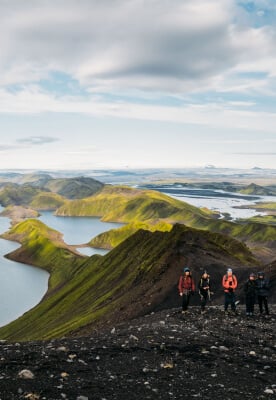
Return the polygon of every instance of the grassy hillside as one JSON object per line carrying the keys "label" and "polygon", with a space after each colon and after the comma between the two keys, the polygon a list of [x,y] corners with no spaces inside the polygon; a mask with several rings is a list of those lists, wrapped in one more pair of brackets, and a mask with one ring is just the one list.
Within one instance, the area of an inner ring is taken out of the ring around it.
{"label": "grassy hillside", "polygon": [[76,178],[68,178],[52,179],[47,182],[44,186],[44,188],[49,190],[52,192],[57,193],[66,198],[71,199],[77,199],[87,197],[92,195],[102,189],[104,185],[100,182],[92,178],[84,177],[78,177]]}
{"label": "grassy hillside", "polygon": [[62,236],[59,232],[48,227],[40,221],[35,219],[29,219],[15,225],[7,232],[0,236],[5,239],[19,242],[22,246],[7,257],[10,258],[15,259],[21,262],[31,264],[46,269],[51,275],[49,282],[49,289],[52,290],[64,284],[71,276],[74,271],[75,267],[79,265],[83,260],[72,252],[68,246],[63,243]]}
{"label": "grassy hillside", "polygon": [[[54,276],[55,290],[51,290],[42,302],[17,320],[0,329],[0,339],[20,340],[43,339],[72,334],[84,334],[102,324],[110,326],[114,323],[146,313],[164,304],[177,305],[179,301],[176,288],[177,281],[184,265],[192,265],[196,280],[204,268],[208,268],[215,281],[220,282],[222,274],[229,265],[241,270],[241,275],[245,265],[256,265],[256,261],[246,246],[234,240],[222,235],[190,229],[177,224],[170,232],[152,232],[141,230],[129,238],[105,256],[93,256],[84,260],[76,257],[50,240],[54,236],[59,244],[59,235],[45,227],[36,225],[37,221],[26,221],[13,229],[9,236],[21,240],[23,247],[10,257],[23,259],[49,269]],[[221,297],[221,290],[217,290],[217,297]]]}
{"label": "grassy hillside", "polygon": [[9,185],[4,186],[0,191],[0,204],[5,207],[9,205],[21,205],[25,206],[29,205],[29,204],[36,195],[40,193],[40,189],[27,185],[7,184]]}
{"label": "grassy hillside", "polygon": [[152,232],[156,231],[167,232],[172,229],[173,225],[162,221],[163,220],[150,220],[143,222],[138,222],[130,223],[124,226],[117,229],[113,229],[106,232],[100,234],[91,240],[88,244],[92,247],[110,249],[114,248],[136,232],[141,229],[148,230]]}
{"label": "grassy hillside", "polygon": [[60,195],[55,193],[47,192],[41,192],[35,195],[30,203],[30,207],[37,210],[55,210],[61,206],[66,202],[66,199]]}
{"label": "grassy hillside", "polygon": [[260,243],[263,246],[275,247],[276,235],[276,227],[265,223],[257,223],[249,221],[239,223],[235,223],[217,218],[217,214],[211,213],[211,211],[197,208],[186,203],[172,198],[164,194],[158,192],[145,190],[132,189],[128,187],[122,187],[106,186],[103,190],[95,195],[85,199],[72,201],[68,202],[57,210],[56,215],[83,216],[100,216],[103,220],[129,223],[131,224],[117,230],[113,230],[100,235],[92,240],[91,245],[98,247],[110,248],[116,245],[139,229],[141,223],[148,225],[143,228],[146,229],[155,230],[154,225],[160,224],[160,230],[168,230],[170,225],[177,223],[181,223],[191,227],[226,234],[232,237],[250,244]]}
{"label": "grassy hillside", "polygon": [[145,221],[151,219],[164,219],[168,218],[170,221],[181,220],[184,222],[196,218],[209,218],[215,214],[207,210],[202,210],[186,203],[172,198],[164,194],[154,191],[141,190],[118,186],[106,186],[98,193],[86,199],[71,201],[67,203],[56,211],[56,215],[69,216],[99,216],[106,221],[128,222]]}
{"label": "grassy hillside", "polygon": [[239,190],[238,191],[243,194],[254,195],[268,196],[275,195],[276,193],[276,191],[270,189],[270,188],[258,185],[254,183],[251,183],[251,184]]}

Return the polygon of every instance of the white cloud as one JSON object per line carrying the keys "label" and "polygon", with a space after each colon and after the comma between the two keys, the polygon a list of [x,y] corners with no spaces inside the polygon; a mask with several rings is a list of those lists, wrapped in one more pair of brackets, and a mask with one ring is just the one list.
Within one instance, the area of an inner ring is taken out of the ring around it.
{"label": "white cloud", "polygon": [[[275,132],[276,120],[276,113],[252,110],[249,108],[254,104],[248,103],[240,103],[230,102],[222,103],[188,104],[180,106],[168,106],[162,105],[129,103],[121,101],[116,103],[112,102],[102,101],[92,96],[86,100],[68,97],[60,99],[36,89],[29,91],[26,88],[23,92],[8,93],[3,90],[0,93],[0,113],[14,113],[29,114],[50,112],[55,113],[77,113],[103,117],[107,116],[130,119],[158,121],[164,121],[224,128],[243,129],[248,131]],[[43,137],[40,141],[39,136],[32,138],[26,138],[22,140],[34,144],[38,137],[39,144],[43,143]],[[54,137],[49,140],[53,141]]]}
{"label": "white cloud", "polygon": [[252,28],[248,26],[239,26],[235,21],[238,11],[234,0],[158,0],[148,0],[145,4],[144,0],[103,0],[99,2],[95,0],[58,0],[53,3],[49,0],[38,2],[33,0],[26,2],[12,0],[0,3],[0,43],[1,47],[0,70],[0,84],[5,85],[32,82],[38,82],[40,78],[45,78],[50,71],[56,70],[64,72],[76,79],[85,87],[103,91],[136,89],[185,93],[219,88],[223,92],[223,77],[232,72],[259,70],[274,74],[276,62],[275,41],[275,28]]}

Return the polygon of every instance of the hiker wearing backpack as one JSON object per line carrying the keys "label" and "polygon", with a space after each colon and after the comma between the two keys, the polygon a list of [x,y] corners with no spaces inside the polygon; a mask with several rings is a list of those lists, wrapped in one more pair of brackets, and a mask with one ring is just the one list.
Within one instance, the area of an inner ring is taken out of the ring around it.
{"label": "hiker wearing backpack", "polygon": [[233,272],[231,268],[228,268],[226,274],[223,276],[222,283],[223,288],[225,295],[224,311],[227,312],[228,310],[228,306],[231,305],[231,310],[236,313],[235,293],[238,283],[237,279]]}
{"label": "hiker wearing backpack", "polygon": [[201,277],[198,284],[199,293],[201,301],[201,313],[204,313],[205,311],[206,304],[208,299],[210,300],[210,296],[211,294],[210,289],[211,291],[210,282],[210,277],[207,272],[205,270]]}
{"label": "hiker wearing backpack", "polygon": [[246,310],[246,315],[249,316],[253,316],[254,312],[254,307],[256,299],[257,287],[257,286],[254,273],[249,274],[249,278],[245,284],[244,287],[245,294]]}
{"label": "hiker wearing backpack", "polygon": [[191,295],[193,295],[195,290],[195,283],[192,277],[190,269],[186,266],[183,271],[183,275],[180,276],[179,281],[178,288],[180,296],[182,296],[182,313],[186,313],[189,305]]}
{"label": "hiker wearing backpack", "polygon": [[268,299],[267,298],[269,294],[270,284],[269,280],[265,278],[264,272],[258,272],[258,277],[256,280],[257,291],[257,295],[260,313],[261,315],[263,312],[263,307],[264,305],[266,315],[269,315],[268,303]]}

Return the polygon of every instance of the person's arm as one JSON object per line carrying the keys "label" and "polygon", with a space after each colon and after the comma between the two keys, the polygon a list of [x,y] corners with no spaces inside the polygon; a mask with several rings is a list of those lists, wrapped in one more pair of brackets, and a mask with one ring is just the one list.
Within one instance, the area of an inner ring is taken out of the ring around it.
{"label": "person's arm", "polygon": [[236,289],[238,284],[237,279],[235,275],[233,275],[233,281],[232,288],[235,289]]}
{"label": "person's arm", "polygon": [[184,277],[180,276],[179,281],[178,288],[180,296],[182,293],[183,295],[183,290],[182,286],[183,278]]}

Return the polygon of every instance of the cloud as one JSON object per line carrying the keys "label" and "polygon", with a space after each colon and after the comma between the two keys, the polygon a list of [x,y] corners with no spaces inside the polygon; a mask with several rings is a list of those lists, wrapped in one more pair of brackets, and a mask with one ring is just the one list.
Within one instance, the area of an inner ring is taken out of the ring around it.
{"label": "cloud", "polygon": [[275,156],[276,154],[276,152],[236,152],[231,154],[239,155],[256,156]]}
{"label": "cloud", "polygon": [[29,137],[28,137],[17,139],[17,143],[21,143],[27,145],[33,145],[37,146],[38,145],[42,145],[55,142],[59,140],[60,139],[46,136],[31,136]]}
{"label": "cloud", "polygon": [[20,138],[15,141],[15,143],[4,144],[0,144],[0,152],[3,153],[9,153],[9,151],[19,150],[29,148],[34,146],[38,146],[46,144],[55,142],[59,140],[58,138],[49,137],[43,136],[29,136],[31,137]]}
{"label": "cloud", "polygon": [[99,2],[95,0],[58,0],[53,3],[49,0],[38,2],[31,0],[23,4],[21,0],[0,3],[0,43],[1,47],[0,78],[1,85],[21,84],[47,78],[51,71],[62,71],[76,79],[85,87],[95,91],[126,90],[135,89],[164,92],[177,92],[186,93],[218,87],[223,90],[224,76],[243,69],[253,67],[273,73],[276,62],[275,41],[275,28],[253,28],[236,21],[239,10],[234,0],[147,0],[103,0]]}

